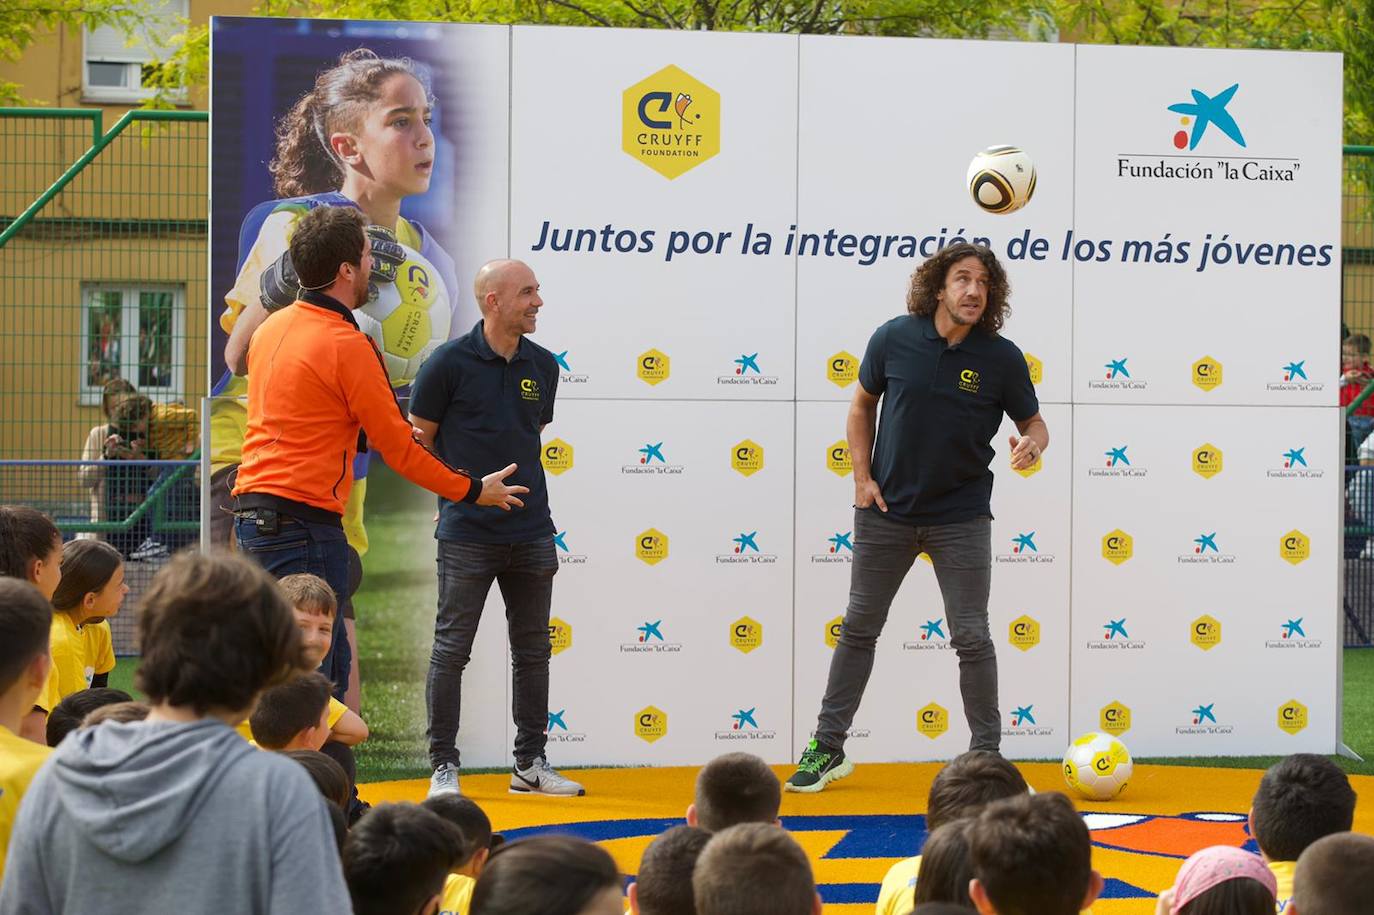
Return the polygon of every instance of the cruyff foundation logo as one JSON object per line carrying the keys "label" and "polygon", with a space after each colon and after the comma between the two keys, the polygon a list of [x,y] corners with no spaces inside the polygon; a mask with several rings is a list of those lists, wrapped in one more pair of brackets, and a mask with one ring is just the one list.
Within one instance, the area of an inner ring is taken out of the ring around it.
{"label": "cruyff foundation logo", "polygon": [[666,712],[654,706],[650,705],[636,713],[634,719],[634,729],[636,736],[648,743],[653,743],[665,736],[668,729],[668,716]]}
{"label": "cruyff foundation logo", "polygon": [[721,133],[721,102],[719,93],[675,65],[670,65],[627,88],[622,95],[622,148],[628,154],[668,179],[674,179],[716,155],[720,151]]}

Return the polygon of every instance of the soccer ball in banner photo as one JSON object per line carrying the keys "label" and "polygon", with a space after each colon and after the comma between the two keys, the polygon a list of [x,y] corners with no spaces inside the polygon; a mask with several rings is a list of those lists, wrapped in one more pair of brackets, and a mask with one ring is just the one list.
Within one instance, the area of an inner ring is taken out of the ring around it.
{"label": "soccer ball in banner photo", "polygon": [[452,309],[449,293],[437,269],[419,253],[402,245],[406,258],[398,267],[395,282],[378,283],[378,295],[355,313],[360,328],[374,340],[381,351],[392,385],[398,387],[411,383],[426,358],[448,338]]}
{"label": "soccer ball in banner photo", "polygon": [[1125,789],[1133,771],[1133,762],[1125,744],[1112,735],[1099,732],[1090,732],[1075,739],[1067,749],[1063,762],[1063,772],[1067,785],[1085,798],[1100,801],[1113,799]]}
{"label": "soccer ball in banner photo", "polygon": [[970,163],[967,175],[967,183],[974,202],[986,212],[1001,214],[1013,212],[1023,207],[1030,201],[1036,186],[1036,173],[1033,161],[1027,153],[1016,146],[1001,145],[990,147],[977,154]]}

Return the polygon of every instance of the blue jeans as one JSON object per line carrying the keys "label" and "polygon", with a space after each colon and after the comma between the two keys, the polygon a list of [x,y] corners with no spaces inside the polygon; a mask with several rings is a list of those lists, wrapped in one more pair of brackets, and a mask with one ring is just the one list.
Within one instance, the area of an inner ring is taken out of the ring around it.
{"label": "blue jeans", "polygon": [[893,599],[919,552],[926,551],[931,557],[951,631],[950,640],[958,658],[962,699],[971,734],[970,749],[997,751],[1001,742],[996,656],[987,615],[991,573],[991,520],[985,517],[944,525],[912,526],[890,518],[876,510],[855,509],[855,537],[849,602],[831,664],[816,733],[818,742],[840,749],[857,710],[873,666],[876,642],[884,626]]}
{"label": "blue jeans", "polygon": [[504,600],[512,662],[512,712],[517,731],[513,755],[521,766],[544,754],[548,710],[550,645],[549,628],[553,578],[559,566],[552,536],[535,541],[512,544],[491,544],[440,540],[438,546],[439,593],[435,635],[426,687],[430,762],[435,769],[444,764],[461,764],[456,742],[460,720],[462,672],[469,661],[480,618],[492,583],[497,582]]}
{"label": "blue jeans", "polygon": [[[312,573],[324,579],[333,590],[340,609],[348,598],[348,545],[343,528],[300,520],[279,514],[280,528],[276,534],[261,534],[255,521],[235,518],[235,531],[239,549],[252,558],[276,578],[298,573]],[[335,684],[334,696],[342,702],[347,686],[352,658],[342,612],[335,612],[332,647],[318,669]]]}

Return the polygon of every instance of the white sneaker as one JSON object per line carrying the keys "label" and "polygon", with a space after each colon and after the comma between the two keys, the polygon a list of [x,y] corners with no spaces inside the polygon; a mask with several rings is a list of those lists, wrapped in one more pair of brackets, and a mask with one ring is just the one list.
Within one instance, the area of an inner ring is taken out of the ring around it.
{"label": "white sneaker", "polygon": [[510,793],[529,793],[556,796],[583,796],[586,792],[582,785],[563,776],[550,765],[545,757],[541,756],[532,761],[528,768],[521,769],[518,765],[514,768],[509,789]]}
{"label": "white sneaker", "polygon": [[450,763],[446,763],[439,766],[432,775],[427,797],[431,798],[445,795],[462,796],[459,784],[459,767]]}

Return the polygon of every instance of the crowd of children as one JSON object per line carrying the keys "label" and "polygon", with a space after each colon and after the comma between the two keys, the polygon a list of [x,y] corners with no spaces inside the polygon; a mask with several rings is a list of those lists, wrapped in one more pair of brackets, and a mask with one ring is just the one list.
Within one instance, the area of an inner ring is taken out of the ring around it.
{"label": "crowd of children", "polygon": [[[34,510],[0,506],[0,915],[54,913],[350,912],[372,915],[619,915],[627,908],[637,915],[819,915],[822,905],[808,857],[780,821],[781,785],[771,768],[750,753],[727,753],[702,768],[684,821],[651,841],[628,888],[609,853],[570,835],[543,835],[505,843],[476,802],[455,794],[370,809],[357,798],[352,748],[369,736],[365,722],[331,696],[331,682],[315,670],[328,648],[336,606],[329,585],[309,574],[276,580],[244,557],[177,555],[157,574],[140,607],[138,626],[142,657],[135,680],[143,702],[106,685],[113,662],[107,623],[126,593],[120,554],[97,541],[63,542],[49,519]],[[994,752],[972,751],[946,764],[930,785],[922,855],[895,863],[882,884],[875,915],[1071,915],[1090,910],[1103,888],[1086,823],[1063,794],[1034,794],[1016,767]],[[1345,773],[1325,757],[1298,753],[1267,770],[1254,797],[1248,825],[1259,854],[1229,846],[1203,849],[1186,860],[1157,902],[1157,915],[1353,915],[1374,910],[1367,887],[1374,870],[1374,838],[1352,833],[1356,796]]]}

